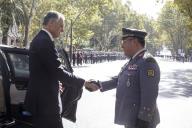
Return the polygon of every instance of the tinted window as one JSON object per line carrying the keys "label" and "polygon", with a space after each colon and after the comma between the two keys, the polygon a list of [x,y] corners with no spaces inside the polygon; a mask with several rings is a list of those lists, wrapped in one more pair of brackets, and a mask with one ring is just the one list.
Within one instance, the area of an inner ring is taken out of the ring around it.
{"label": "tinted window", "polygon": [[27,55],[21,54],[17,54],[9,53],[10,59],[13,65],[14,70],[15,74],[15,77],[21,77],[28,78],[29,76],[29,56]]}

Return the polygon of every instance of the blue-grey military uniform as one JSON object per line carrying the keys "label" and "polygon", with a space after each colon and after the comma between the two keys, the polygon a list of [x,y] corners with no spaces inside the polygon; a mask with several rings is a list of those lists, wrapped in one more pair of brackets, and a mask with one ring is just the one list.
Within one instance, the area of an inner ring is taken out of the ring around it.
{"label": "blue-grey military uniform", "polygon": [[142,49],[134,58],[130,59],[130,61],[123,66],[118,76],[113,78],[110,80],[101,82],[101,87],[102,85],[101,91],[106,91],[111,89],[116,88],[116,95],[115,118],[115,123],[118,124],[127,126],[129,128],[135,128],[137,118],[138,119],[139,119],[149,122],[149,128],[155,128],[156,126],[160,121],[160,119],[158,109],[156,103],[157,98],[158,94],[158,86],[160,79],[160,70],[158,65],[155,59],[144,49]]}

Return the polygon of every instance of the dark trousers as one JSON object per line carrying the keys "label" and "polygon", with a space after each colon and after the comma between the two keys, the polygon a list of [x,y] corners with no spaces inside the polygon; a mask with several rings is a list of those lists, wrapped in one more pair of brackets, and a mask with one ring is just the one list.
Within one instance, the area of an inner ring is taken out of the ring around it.
{"label": "dark trousers", "polygon": [[136,128],[131,126],[126,125],[125,124],[125,128]]}
{"label": "dark trousers", "polygon": [[[133,127],[131,126],[126,125],[123,127],[128,128],[135,128],[137,127]],[[150,126],[147,128],[156,128],[156,126],[152,126],[154,127]]]}
{"label": "dark trousers", "polygon": [[33,124],[34,128],[63,128],[62,119],[61,117],[54,118],[52,117],[36,117],[34,118],[33,119]]}

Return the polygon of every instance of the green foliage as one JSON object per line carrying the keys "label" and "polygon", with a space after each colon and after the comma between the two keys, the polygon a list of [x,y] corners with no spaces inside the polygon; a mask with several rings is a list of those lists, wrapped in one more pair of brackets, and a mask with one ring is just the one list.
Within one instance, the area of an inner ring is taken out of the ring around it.
{"label": "green foliage", "polygon": [[[124,6],[119,0],[16,0],[15,4],[18,8],[18,12],[23,12],[18,14],[13,13],[12,15],[18,19],[22,19],[22,22],[17,23],[21,25],[19,28],[24,40],[27,40],[27,34],[29,34],[29,43],[37,33],[42,27],[42,17],[48,12],[46,11],[55,10],[65,15],[65,21],[64,32],[58,40],[60,45],[69,45],[71,41],[76,48],[87,47],[93,47],[99,50],[104,50],[108,51],[113,50],[120,50],[120,45],[121,31],[122,27],[127,27],[132,28],[143,29],[148,32],[147,44],[153,45],[152,49],[154,49],[154,43],[156,47],[160,43],[159,38],[163,38],[167,37],[158,33],[159,29],[157,24],[154,20],[150,19],[146,16],[137,14],[136,12],[130,9],[130,4],[129,0]],[[65,44],[61,44],[62,41]],[[72,35],[71,32],[71,27],[72,29]],[[5,16],[2,17],[6,18]]]}
{"label": "green foliage", "polygon": [[[40,0],[36,9],[36,15],[34,15],[30,29],[30,38],[32,39],[34,35],[38,32],[41,27],[41,21],[46,12],[50,10],[55,10],[60,12],[65,15],[65,25],[64,32],[60,40],[64,40],[65,45],[70,45],[71,27],[73,31],[72,34],[72,42],[77,48],[81,46],[87,46],[91,38],[94,38],[98,42],[93,46],[99,50],[106,50],[112,49],[119,50],[120,48],[119,41],[120,43],[121,27],[129,27],[141,29],[147,29],[146,24],[143,23],[149,23],[144,21],[146,20],[151,21],[145,17],[143,20],[142,15],[139,15],[134,11],[129,8],[129,2],[125,5],[121,4],[119,0]],[[112,41],[114,37],[118,37],[116,41]]]}
{"label": "green foliage", "polygon": [[189,39],[190,33],[188,28],[187,25],[188,18],[186,17],[181,13],[180,12],[177,6],[176,6],[171,2],[167,2],[164,7],[160,16],[158,20],[160,26],[159,26],[162,33],[162,35],[161,39],[164,39],[164,44],[168,43],[171,47],[174,53],[177,53],[178,49],[182,49],[186,51],[187,51],[187,44],[189,43]]}
{"label": "green foliage", "polygon": [[[19,33],[20,31],[23,36],[22,39],[18,39],[20,40],[24,40],[24,44],[20,45],[22,46],[26,46],[28,42],[28,35],[30,23],[32,17],[34,12],[35,6],[35,1],[37,0],[3,0],[0,4],[1,26],[4,26],[1,28],[3,32],[3,42],[6,42],[9,28],[10,28],[16,23],[18,28],[20,28]],[[19,26],[22,25],[22,27]],[[21,37],[16,37],[19,38]]]}
{"label": "green foliage", "polygon": [[1,28],[3,36],[2,42],[5,44],[7,44],[7,39],[9,28],[13,26],[14,22],[19,26],[19,25],[23,24],[23,12],[19,6],[17,5],[16,1],[12,0],[4,0],[0,2],[0,20]]}
{"label": "green foliage", "polygon": [[60,12],[64,14],[65,16],[65,26],[63,35],[61,36],[61,40],[64,40],[65,44],[69,44],[69,39],[71,31],[71,27],[72,27],[73,33],[72,32],[73,38],[73,43],[76,44],[83,42],[85,42],[89,40],[93,34],[93,33],[90,29],[93,24],[97,24],[100,20],[99,12],[98,10],[100,7],[105,5],[109,3],[109,0],[61,0],[41,0],[39,3],[36,11],[38,12],[33,19],[31,28],[32,30],[32,35],[31,37],[37,33],[41,27],[41,22],[42,18],[46,13],[47,11],[51,10],[55,10]]}
{"label": "green foliage", "polygon": [[192,7],[191,9],[192,5],[192,1],[190,0],[174,0],[174,3],[177,4],[181,12],[185,13],[185,14],[191,18],[192,21]]}
{"label": "green foliage", "polygon": [[189,17],[188,24],[187,22],[188,27],[192,30],[192,1],[190,0],[174,0],[174,2],[178,7],[181,13],[182,12],[185,16]]}

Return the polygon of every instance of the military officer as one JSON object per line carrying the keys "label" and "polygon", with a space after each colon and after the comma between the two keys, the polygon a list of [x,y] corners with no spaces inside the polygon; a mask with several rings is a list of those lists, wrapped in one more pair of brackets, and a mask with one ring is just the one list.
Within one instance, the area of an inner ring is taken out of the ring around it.
{"label": "military officer", "polygon": [[151,54],[146,51],[145,46],[145,37],[147,34],[146,32],[134,29],[126,28],[122,28],[122,48],[126,56],[130,58],[129,62],[126,63],[122,68],[118,76],[113,78],[108,81],[100,81],[100,90],[103,92],[111,89],[116,88],[116,95],[115,118],[115,124],[123,125],[127,128],[155,128],[160,121],[159,113],[156,102],[158,94],[158,86],[160,79],[160,70],[158,64]]}

